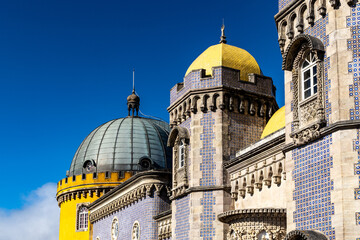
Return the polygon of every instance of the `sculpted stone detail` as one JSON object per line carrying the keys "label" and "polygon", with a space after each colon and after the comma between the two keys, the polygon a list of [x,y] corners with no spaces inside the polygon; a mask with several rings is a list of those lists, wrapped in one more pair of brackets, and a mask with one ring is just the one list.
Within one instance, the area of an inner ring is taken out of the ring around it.
{"label": "sculpted stone detail", "polygon": [[101,192],[102,193],[104,194],[112,189],[114,187],[105,187],[107,188],[88,189],[80,189],[78,190],[65,193],[62,194],[57,197],[58,204],[59,208],[60,206],[63,202],[84,198],[91,198],[95,195],[94,194],[98,197],[100,197]]}
{"label": "sculpted stone detail", "polygon": [[285,164],[285,158],[282,153],[282,157],[278,157],[274,156],[269,160],[247,167],[247,169],[242,169],[237,173],[231,177],[231,197],[236,201],[240,198],[244,199],[247,195],[251,196],[257,192],[257,191],[261,191],[264,187],[270,188],[274,184],[280,187],[282,180],[286,180],[286,173],[284,168]]}
{"label": "sculpted stone detail", "polygon": [[[266,95],[259,95],[252,92],[248,93],[244,91],[234,92],[221,89],[221,90],[208,93],[193,93],[183,99],[183,101],[177,105],[173,106],[170,112],[170,127],[172,128],[179,125],[183,122],[190,118],[192,114],[204,113],[210,111],[216,112],[217,111],[226,111],[233,112],[266,118],[270,118],[274,112],[278,109],[274,96],[268,94]],[[250,81],[255,81],[260,76],[250,76]]]}
{"label": "sculpted stone detail", "polygon": [[304,126],[316,119],[318,110],[318,105],[317,101],[311,101],[300,107],[301,111],[301,116],[300,123],[303,127]]}
{"label": "sculpted stone detail", "polygon": [[303,129],[292,134],[291,136],[294,140],[294,142],[296,145],[300,145],[308,143],[320,137],[320,128],[321,128],[323,124],[319,123],[316,123],[307,128]]}
{"label": "sculpted stone detail", "polygon": [[159,222],[158,223],[158,239],[161,240],[170,239],[172,235],[171,224],[171,216],[170,218],[164,219]]}
{"label": "sculpted stone detail", "polygon": [[286,235],[286,209],[276,209],[268,208],[270,209],[263,208],[265,209],[247,209],[235,210],[223,213],[218,216],[219,220],[225,223],[229,224],[229,229],[226,236],[226,239],[231,240],[248,240],[261,239],[265,236],[272,240],[282,240]]}
{"label": "sculpted stone detail", "polygon": [[154,193],[159,196],[161,190],[164,186],[164,184],[158,184],[148,183],[150,184],[145,184],[141,185],[116,199],[116,200],[112,201],[99,209],[95,211],[90,213],[89,218],[89,219],[92,223],[99,220],[104,217],[114,212],[124,208],[136,202],[137,201],[142,199],[148,196],[150,196]]}
{"label": "sculpted stone detail", "polygon": [[[319,130],[324,126],[326,121],[324,112],[323,81],[324,61],[323,63],[324,51],[323,52],[324,47],[322,43],[319,39],[303,34],[297,36],[289,46],[284,56],[284,60],[283,65],[284,69],[292,71],[292,82],[293,86],[292,91],[293,95],[292,106],[293,111],[292,134],[290,135],[293,139],[296,145],[301,145],[314,140],[320,136]],[[302,96],[302,80],[301,67],[305,58],[305,57],[312,53],[315,58],[317,73],[316,72],[317,84],[317,92],[310,97],[304,100]],[[290,64],[292,60],[292,66]]]}

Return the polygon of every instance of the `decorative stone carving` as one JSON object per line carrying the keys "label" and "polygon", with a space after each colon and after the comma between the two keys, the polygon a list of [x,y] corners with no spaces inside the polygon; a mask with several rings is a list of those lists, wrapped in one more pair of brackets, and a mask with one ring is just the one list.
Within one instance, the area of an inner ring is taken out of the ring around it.
{"label": "decorative stone carving", "polygon": [[318,105],[317,101],[310,101],[300,107],[301,112],[300,116],[301,116],[300,120],[300,124],[303,126],[305,126],[315,120],[316,120],[317,113],[318,109]]}
{"label": "decorative stone carving", "polygon": [[117,199],[108,203],[106,205],[95,211],[90,213],[89,218],[92,223],[125,207],[136,202],[137,201],[143,199],[144,197],[152,195],[153,192],[157,193],[155,194],[160,194],[161,189],[163,188],[164,184],[158,184],[148,183],[150,184],[145,184],[141,185],[127,193],[121,196]]}
{"label": "decorative stone carving", "polygon": [[302,145],[314,140],[320,137],[320,128],[325,124],[323,123],[317,123],[307,127],[309,128],[302,129],[298,131],[293,133],[291,136],[294,140],[294,143],[297,145]]}
{"label": "decorative stone carving", "polygon": [[269,235],[269,239],[276,240],[281,240],[285,238],[286,232],[286,209],[276,209],[270,208],[268,209],[246,209],[234,210],[223,213],[218,216],[218,219],[222,222],[229,224],[229,231],[227,232],[226,239],[235,240],[243,239],[246,240],[260,239],[262,233],[265,233]]}
{"label": "decorative stone carving", "polygon": [[331,6],[336,9],[338,8],[340,4],[340,0],[331,0],[329,1]]}
{"label": "decorative stone carving", "polygon": [[247,192],[251,196],[262,190],[264,186],[270,188],[273,182],[276,186],[280,186],[283,178],[282,177],[286,172],[284,168],[285,162],[285,158],[282,153],[282,156],[274,155],[270,161],[265,161],[259,162],[249,166],[245,169],[241,169],[239,173],[236,174],[236,177],[232,177],[231,182],[231,194],[235,200],[235,196],[239,199],[244,199]]}
{"label": "decorative stone carving", "polygon": [[[284,55],[283,64],[283,69],[292,71],[292,81],[293,89],[292,87],[293,99],[292,101],[293,105],[293,119],[292,126],[293,132],[290,136],[294,138],[294,143],[300,145],[314,140],[320,136],[319,132],[320,128],[324,126],[325,121],[323,91],[323,73],[324,65],[323,67],[324,48],[323,43],[317,38],[304,34],[300,34],[294,38],[294,39],[289,45]],[[315,55],[317,70],[317,92],[311,98],[304,101],[300,93],[301,91],[301,79],[299,74],[303,60],[310,52]],[[313,13],[313,3],[310,4],[309,14]]]}

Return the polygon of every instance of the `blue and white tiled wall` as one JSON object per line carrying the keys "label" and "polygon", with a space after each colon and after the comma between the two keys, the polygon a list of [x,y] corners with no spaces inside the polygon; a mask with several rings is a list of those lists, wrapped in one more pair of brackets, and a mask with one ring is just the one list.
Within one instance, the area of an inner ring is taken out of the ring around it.
{"label": "blue and white tiled wall", "polygon": [[[214,146],[215,135],[214,128],[215,120],[212,112],[208,112],[203,114],[203,118],[201,118],[200,123],[203,129],[200,139],[202,143],[202,147],[200,150],[200,154],[202,158],[202,162],[200,164],[200,170],[202,174],[200,181],[200,186],[213,186],[217,184],[215,173],[216,167],[216,163],[214,160],[214,156],[216,152],[216,148]],[[203,210],[200,216],[201,225],[200,230],[200,236],[205,240],[211,240],[215,235],[215,229],[214,225],[215,217],[215,212],[213,211],[213,207],[216,203],[216,199],[214,196],[212,191],[208,191],[203,193],[203,197],[200,202],[203,208]]]}
{"label": "blue and white tiled wall", "polygon": [[175,200],[175,216],[176,222],[175,231],[176,239],[181,240],[189,240],[190,223],[189,219],[190,213],[190,196],[188,195],[186,196]]}
{"label": "blue and white tiled wall", "polygon": [[332,225],[332,217],[334,214],[334,205],[331,201],[331,191],[333,191],[333,180],[331,179],[330,172],[333,167],[333,160],[330,154],[330,147],[332,143],[332,136],[329,135],[311,144],[293,150],[292,157],[294,164],[293,178],[295,183],[295,189],[293,194],[293,198],[295,202],[295,210],[293,214],[296,229],[305,230],[315,229],[322,232],[331,240],[335,240],[335,231]]}
{"label": "blue and white tiled wall", "polygon": [[[360,3],[355,8],[351,8],[351,12],[346,22],[347,26],[351,31],[351,36],[352,38],[348,40],[348,50],[352,52],[352,62],[348,62],[348,73],[353,75],[353,83],[349,87],[349,95],[354,101],[354,107],[349,110],[350,120],[360,120],[359,102],[359,98],[360,92],[359,88],[360,80]],[[359,145],[360,137],[360,131],[358,128],[357,133],[357,138],[353,142],[353,147],[354,151],[358,153],[357,163],[355,163],[354,168],[354,174],[359,176],[359,188],[354,189],[354,200],[360,200],[360,149],[359,151],[360,143]],[[360,208],[358,212],[355,213],[355,220],[357,225],[360,225]],[[360,239],[360,237],[356,239]]]}
{"label": "blue and white tiled wall", "polygon": [[287,6],[287,5],[291,2],[295,0],[279,0],[278,4],[279,10],[280,11]]}
{"label": "blue and white tiled wall", "polygon": [[132,239],[131,235],[134,222],[138,221],[140,225],[140,239],[158,239],[157,224],[153,218],[153,217],[162,212],[170,209],[169,203],[159,196],[155,195],[153,196],[144,198],[135,203],[104,218],[98,221],[93,224],[93,239],[95,240],[97,236],[101,239],[111,239],[111,225],[113,220],[116,215],[119,221],[119,235],[118,239]]}
{"label": "blue and white tiled wall", "polygon": [[201,78],[201,71],[193,71],[188,74],[184,79],[184,84],[183,88],[179,91],[178,92],[176,86],[171,89],[170,92],[170,105],[180,98],[191,89],[198,89],[212,87],[220,86],[222,84],[221,77],[222,73],[222,69],[220,68],[215,68],[213,72],[213,77]]}
{"label": "blue and white tiled wall", "polygon": [[[292,159],[294,163],[293,179],[295,185],[295,189],[293,193],[293,199],[295,202],[295,210],[293,213],[293,217],[296,229],[305,230],[315,229],[322,232],[331,240],[335,240],[335,230],[332,224],[332,219],[334,215],[334,205],[331,199],[331,193],[333,190],[333,181],[330,174],[333,164],[333,158],[330,154],[330,150],[332,143],[332,136],[331,134],[312,143],[293,150],[292,153]],[[316,21],[313,27],[310,27],[304,30],[304,33],[316,37],[322,41],[326,49],[329,45],[329,37],[326,33],[326,27],[329,22],[328,16],[327,16]],[[331,79],[328,78],[328,71],[330,68],[330,59],[325,52],[324,63],[324,82],[325,116],[328,123],[331,113],[331,103],[329,100],[329,95],[331,91]]]}

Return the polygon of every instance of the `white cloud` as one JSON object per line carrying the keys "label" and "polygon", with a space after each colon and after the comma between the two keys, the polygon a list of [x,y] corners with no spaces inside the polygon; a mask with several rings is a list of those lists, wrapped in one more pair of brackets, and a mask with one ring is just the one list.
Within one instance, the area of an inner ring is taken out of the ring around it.
{"label": "white cloud", "polygon": [[59,235],[59,219],[60,211],[55,198],[56,190],[56,183],[48,183],[30,193],[25,199],[26,202],[22,208],[23,209],[9,211],[5,209],[0,209],[0,240],[18,240],[22,239],[35,240],[57,240]]}

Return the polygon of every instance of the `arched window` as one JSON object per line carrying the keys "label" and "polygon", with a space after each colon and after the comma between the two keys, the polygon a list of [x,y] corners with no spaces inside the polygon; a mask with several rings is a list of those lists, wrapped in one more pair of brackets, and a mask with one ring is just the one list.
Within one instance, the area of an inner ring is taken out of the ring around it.
{"label": "arched window", "polygon": [[304,100],[312,96],[317,93],[317,64],[315,55],[313,53],[309,53],[305,59],[304,60],[301,67],[302,89],[302,99]]}
{"label": "arched window", "polygon": [[184,167],[185,163],[185,146],[184,139],[181,139],[179,143],[179,147],[178,151],[179,157],[178,155],[179,163],[179,168],[180,168]]}
{"label": "arched window", "polygon": [[111,240],[116,240],[118,239],[119,231],[119,223],[117,218],[115,217],[112,222],[111,229]]}
{"label": "arched window", "polygon": [[139,222],[136,221],[133,226],[132,231],[132,240],[140,240],[140,227]]}
{"label": "arched window", "polygon": [[88,210],[85,206],[81,206],[78,210],[77,219],[77,230],[80,231],[86,231],[88,228]]}

